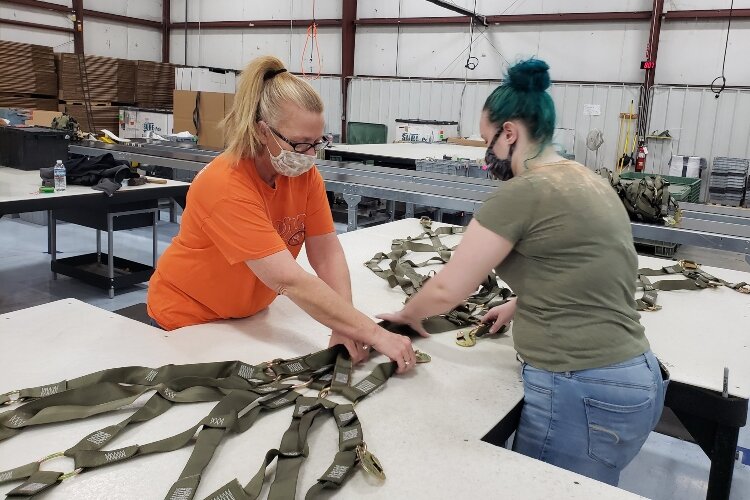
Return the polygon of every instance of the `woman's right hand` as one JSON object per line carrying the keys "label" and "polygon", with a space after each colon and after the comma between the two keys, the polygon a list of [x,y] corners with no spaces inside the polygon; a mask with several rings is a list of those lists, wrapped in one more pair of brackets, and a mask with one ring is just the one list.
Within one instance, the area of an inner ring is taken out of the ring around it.
{"label": "woman's right hand", "polygon": [[377,327],[379,331],[377,335],[377,340],[372,343],[372,347],[398,364],[397,373],[401,374],[413,369],[416,365],[416,356],[412,347],[411,341],[408,337],[390,332],[381,327]]}
{"label": "woman's right hand", "polygon": [[484,323],[491,322],[493,323],[489,331],[490,334],[494,334],[498,332],[501,327],[510,323],[514,316],[516,308],[516,298],[511,298],[508,302],[492,308],[480,319]]}

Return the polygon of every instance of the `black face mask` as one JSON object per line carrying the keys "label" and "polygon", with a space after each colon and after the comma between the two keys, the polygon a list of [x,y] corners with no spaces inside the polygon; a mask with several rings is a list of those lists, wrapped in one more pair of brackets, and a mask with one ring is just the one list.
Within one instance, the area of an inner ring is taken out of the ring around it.
{"label": "black face mask", "polygon": [[509,147],[508,159],[498,159],[493,150],[495,144],[500,135],[499,131],[490,143],[486,153],[485,160],[489,172],[493,179],[504,181],[510,180],[514,175],[511,166],[511,159],[515,147],[515,143]]}

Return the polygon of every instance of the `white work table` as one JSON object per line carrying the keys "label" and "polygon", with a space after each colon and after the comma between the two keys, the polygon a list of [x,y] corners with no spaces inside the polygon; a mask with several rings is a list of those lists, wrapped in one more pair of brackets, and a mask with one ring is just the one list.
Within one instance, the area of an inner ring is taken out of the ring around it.
{"label": "white work table", "polygon": [[334,155],[338,152],[354,153],[365,155],[416,160],[430,158],[441,159],[446,155],[452,158],[459,158],[476,160],[485,158],[486,148],[443,143],[389,143],[385,144],[337,144],[327,150],[329,154]]}
{"label": "white work table", "polygon": [[[29,171],[5,167],[0,167],[0,214],[42,210],[64,207],[73,204],[79,204],[83,200],[92,202],[109,198],[105,193],[94,189],[90,186],[85,186],[68,184],[65,191],[52,193],[40,193],[41,180],[38,169]],[[150,183],[140,186],[130,186],[124,185],[120,188],[111,199],[119,203],[127,202],[136,197],[142,200],[144,196],[151,199],[162,197],[170,197],[185,196],[190,183],[168,180],[166,184],[156,184]]]}
{"label": "white work table", "polygon": [[[356,406],[368,447],[382,462],[388,478],[382,485],[358,471],[334,498],[436,499],[517,497],[534,499],[563,498],[636,498],[632,494],[480,441],[481,438],[522,399],[522,387],[510,337],[480,342],[470,350],[456,346],[451,333],[415,340],[416,346],[431,355],[433,360],[407,375],[392,377],[384,387]],[[167,333],[71,299],[0,316],[4,362],[0,392],[55,381],[109,367],[135,364],[154,367],[167,364],[241,359],[252,363],[311,352],[326,347],[328,330],[311,319],[284,297],[280,297],[265,311],[251,318],[190,327]],[[166,454],[141,457],[125,463],[86,472],[64,483],[48,494],[48,498],[161,498],[179,474],[190,453],[190,448]],[[235,477],[244,485],[257,470],[266,450],[277,447],[290,419],[290,408],[261,418],[250,430],[239,436],[228,436],[206,470],[196,498],[202,498]],[[419,224],[413,219],[341,235],[351,271],[356,305],[368,314],[395,310],[404,299],[400,292],[387,289],[387,284],[362,265],[376,252],[389,248],[391,238],[419,233]],[[124,418],[122,413],[30,429],[0,444],[0,471],[71,446],[87,433]],[[127,430],[111,447],[151,441],[187,429],[208,413],[213,404],[178,405],[154,420]],[[310,456],[303,465],[297,490],[300,497],[327,468],[337,448],[337,432],[331,420],[314,425],[310,437]],[[67,458],[44,469],[68,471],[72,467]],[[382,356],[355,371],[355,381],[363,377]],[[0,492],[9,491],[13,486],[3,485]]]}

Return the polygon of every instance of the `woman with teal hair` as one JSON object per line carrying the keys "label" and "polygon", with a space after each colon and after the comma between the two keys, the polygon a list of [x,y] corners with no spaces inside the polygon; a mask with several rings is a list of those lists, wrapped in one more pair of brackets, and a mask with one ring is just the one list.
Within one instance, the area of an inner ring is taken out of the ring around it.
{"label": "woman with teal hair", "polygon": [[474,293],[491,269],[514,290],[518,298],[490,310],[482,320],[493,323],[491,333],[514,319],[513,341],[523,363],[524,405],[513,448],[518,452],[616,486],[621,470],[633,459],[660,418],[667,382],[645,336],[634,298],[637,263],[628,216],[617,195],[603,179],[578,163],[559,157],[552,144],[556,116],[552,98],[546,91],[550,84],[549,67],[542,60],[530,59],[511,67],[504,82],[487,98],[480,120],[481,135],[488,144],[486,161],[493,176],[505,181],[485,202],[469,226],[449,263],[398,312],[381,318],[409,325],[426,337],[421,319],[448,311]]}

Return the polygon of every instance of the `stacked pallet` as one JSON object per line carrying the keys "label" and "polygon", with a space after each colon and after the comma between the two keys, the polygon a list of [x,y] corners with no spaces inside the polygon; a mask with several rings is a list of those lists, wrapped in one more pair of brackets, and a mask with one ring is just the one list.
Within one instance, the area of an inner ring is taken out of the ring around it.
{"label": "stacked pallet", "polygon": [[160,63],[148,61],[138,61],[137,66],[137,79],[135,93],[135,99],[137,106],[142,108],[165,109],[173,109],[173,93],[175,86],[175,65],[167,63]]}
{"label": "stacked pallet", "polygon": [[4,93],[0,93],[0,107],[11,108],[20,108],[53,111],[58,111],[58,99],[49,97],[39,97],[27,94]]}
{"label": "stacked pallet", "polygon": [[[90,96],[90,101],[133,105],[135,101],[136,64],[132,61],[96,56],[85,56],[86,73],[88,77]],[[79,64],[78,56],[73,54],[59,54],[57,58],[58,62],[59,94],[60,100],[68,102],[80,103],[84,101],[84,95]]]}
{"label": "stacked pallet", "polygon": [[[50,103],[50,97],[57,97],[57,82],[54,55],[51,47],[5,41],[0,41],[0,107],[34,107],[38,109],[49,109]],[[56,103],[52,110],[56,109]]]}
{"label": "stacked pallet", "polygon": [[750,163],[747,159],[738,158],[716,157],[714,159],[709,181],[709,198],[711,203],[733,206],[737,207],[741,205],[746,193],[746,185]]}
{"label": "stacked pallet", "polygon": [[93,123],[93,130],[89,126],[87,118],[85,106],[82,104],[69,104],[61,105],[61,109],[77,120],[82,131],[98,133],[102,129],[107,129],[116,134],[119,128],[119,106],[101,105],[97,104],[91,106]]}

